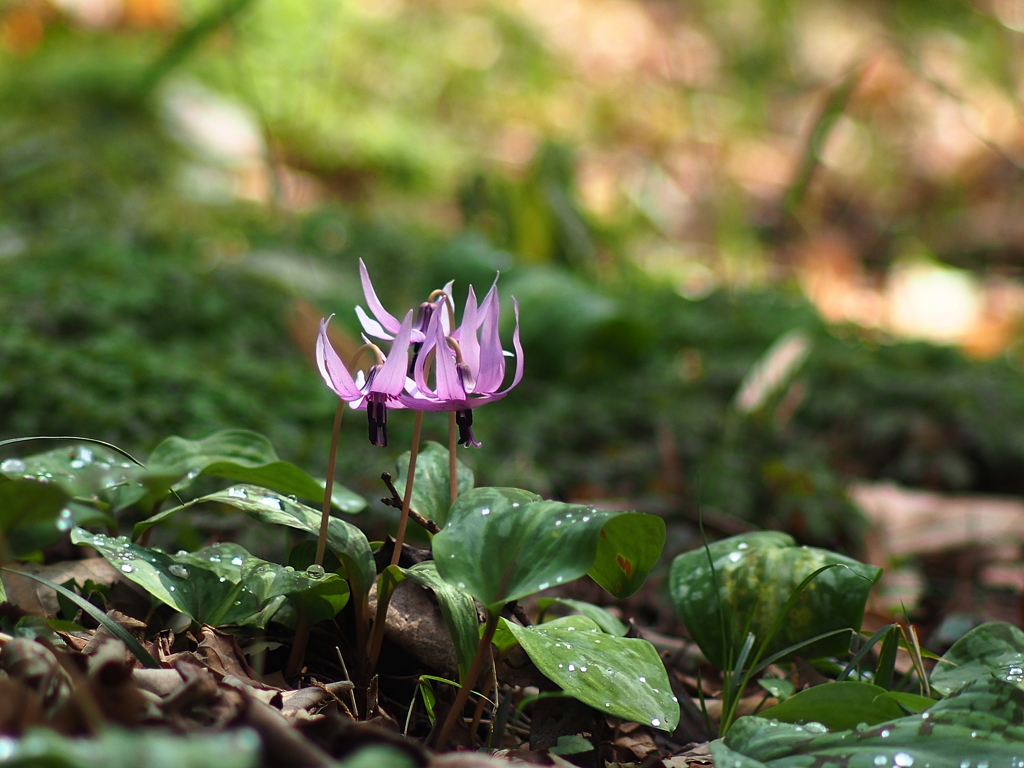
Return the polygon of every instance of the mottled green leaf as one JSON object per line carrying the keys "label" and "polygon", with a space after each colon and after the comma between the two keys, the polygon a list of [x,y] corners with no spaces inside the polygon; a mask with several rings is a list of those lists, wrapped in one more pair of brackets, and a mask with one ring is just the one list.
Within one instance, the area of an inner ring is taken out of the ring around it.
{"label": "mottled green leaf", "polygon": [[536,605],[542,612],[547,611],[550,606],[557,605],[565,607],[576,613],[584,615],[594,621],[603,632],[618,636],[625,636],[628,631],[628,626],[605,609],[584,601],[566,598],[539,598]]}
{"label": "mottled green leaf", "polygon": [[[670,589],[675,605],[695,641],[708,659],[722,669],[729,655],[740,647],[748,631],[754,633],[758,647],[766,638],[789,597],[805,578],[823,566],[838,565],[818,574],[800,594],[766,649],[768,655],[822,634],[841,629],[859,630],[868,593],[882,570],[823,549],[795,546],[792,537],[779,532],[754,532],[709,544],[714,576],[704,547],[676,556],[670,572]],[[848,651],[849,634],[840,633],[801,651],[804,656],[839,654]],[[724,614],[725,637],[719,610]]]}
{"label": "mottled green leaf", "polygon": [[976,627],[958,640],[934,667],[929,678],[932,688],[946,696],[976,679],[993,677],[1013,683],[1024,688],[1024,632],[1015,626],[1004,622],[990,622]]}
{"label": "mottled green leaf", "polygon": [[117,509],[119,500],[127,494],[128,504],[145,494],[145,489],[137,481],[141,467],[115,451],[101,445],[89,443],[69,445],[42,453],[20,458],[8,459],[0,463],[0,473],[10,478],[24,478],[35,479],[61,488],[68,496],[86,499],[99,498]]}
{"label": "mottled green leaf", "polygon": [[443,617],[454,645],[461,681],[468,670],[479,644],[479,619],[475,602],[467,594],[444,581],[437,572],[436,564],[433,560],[420,563],[405,571],[407,578],[421,586],[431,589],[437,599]]}
{"label": "mottled green leaf", "polygon": [[[259,486],[237,485],[219,492],[198,498],[184,505],[166,510],[136,525],[133,533],[137,538],[147,529],[194,505],[202,503],[219,503],[242,511],[250,517],[269,524],[282,525],[306,531],[314,535],[318,535],[322,512],[288,497]],[[362,531],[348,522],[332,516],[328,528],[328,544],[345,566],[349,579],[355,582],[357,591],[367,594],[376,576],[376,569],[368,541]]]}
{"label": "mottled green leaf", "polygon": [[[450,487],[449,454],[448,449],[433,441],[424,443],[418,455],[413,490],[409,506],[419,514],[433,521],[443,528],[446,522],[450,505]],[[474,483],[473,472],[458,459],[456,469],[458,493],[463,494],[470,490]],[[400,455],[396,465],[397,475],[395,486],[400,495],[404,493],[408,472],[410,452]]]}
{"label": "mottled green leaf", "polygon": [[504,628],[513,635],[540,671],[569,694],[600,712],[642,723],[670,732],[674,731],[679,722],[679,706],[674,696],[663,664],[655,648],[646,640],[617,637],[601,631],[597,624],[584,616],[569,616],[540,625],[525,627],[504,621]]}
{"label": "mottled green leaf", "polygon": [[459,497],[450,510],[447,526],[433,538],[433,550],[438,572],[447,581],[466,591],[495,613],[509,601],[530,595],[554,585],[567,582],[586,574],[593,564],[602,526],[613,513],[597,511],[585,506],[545,501],[535,494],[512,488],[476,488]]}
{"label": "mottled green leaf", "polygon": [[888,692],[883,688],[868,683],[853,681],[842,681],[813,686],[791,696],[781,703],[763,710],[758,716],[790,723],[819,722],[831,730],[841,730],[854,728],[861,723],[872,725],[901,717],[905,714],[896,702],[883,696]]}
{"label": "mottled green leaf", "polygon": [[977,680],[922,713],[887,721],[873,726],[828,733],[821,724],[795,725],[759,717],[742,717],[735,722],[724,740],[712,742],[711,748],[716,766],[735,768],[816,768],[824,766],[843,766],[847,768],[961,768],[987,766],[994,768],[1019,768],[1024,760],[1024,691],[1009,683],[990,678]]}
{"label": "mottled green leaf", "polygon": [[247,728],[227,730],[219,732],[196,732],[185,735],[157,729],[124,730],[109,726],[92,738],[73,738],[62,736],[49,729],[34,728],[19,739],[3,738],[4,767],[12,768],[137,768],[142,765],[148,768],[256,768],[260,763],[261,742],[256,732]]}
{"label": "mottled green leaf", "polygon": [[[179,490],[189,485],[194,478],[201,475],[213,476],[259,486],[284,494],[322,503],[324,492],[324,483],[315,479],[293,464],[281,461],[267,438],[257,433],[240,429],[230,429],[218,432],[200,440],[189,440],[176,436],[168,438],[158,445],[149,458],[146,470],[142,478],[157,498],[167,494],[172,486]],[[334,506],[346,512],[358,512],[366,507],[366,500],[336,483],[332,489],[332,501]]]}
{"label": "mottled green leaf", "polygon": [[603,525],[594,563],[589,572],[590,577],[617,598],[625,598],[636,592],[644,582],[651,569],[660,558],[665,542],[665,522],[658,516],[636,512],[625,512],[610,519]]}

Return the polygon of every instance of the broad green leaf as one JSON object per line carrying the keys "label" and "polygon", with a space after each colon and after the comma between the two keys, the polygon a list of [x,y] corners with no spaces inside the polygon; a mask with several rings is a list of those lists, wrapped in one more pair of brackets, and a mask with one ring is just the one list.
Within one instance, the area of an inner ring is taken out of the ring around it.
{"label": "broad green leaf", "polygon": [[[450,487],[449,454],[448,449],[433,441],[425,443],[418,454],[413,488],[410,505],[419,514],[433,521],[443,528],[446,522],[450,506]],[[473,472],[461,462],[457,460],[456,469],[458,492],[460,496],[473,488],[474,480]],[[404,493],[408,472],[410,452],[400,455],[396,465],[397,475],[395,486],[400,495]]]}
{"label": "broad green leaf", "polygon": [[[199,622],[206,622],[209,617],[222,603],[235,584],[241,581],[241,567],[249,555],[244,549],[232,544],[221,545],[216,553],[205,555],[207,562],[200,566],[197,555],[187,553],[171,556],[157,550],[134,544],[125,537],[110,537],[103,534],[94,534],[80,528],[74,528],[70,539],[73,543],[91,546],[108,560],[124,577],[138,584],[155,598]],[[232,606],[223,619],[223,623],[238,623],[257,614],[260,607],[251,591],[245,589],[237,598],[239,604]],[[208,558],[221,558],[212,561]]]}
{"label": "broad green leaf", "polygon": [[575,698],[601,712],[650,725],[669,732],[674,731],[679,722],[679,706],[674,696],[663,664],[655,648],[647,640],[618,637],[602,632],[596,623],[583,616],[570,616],[540,625],[524,627],[504,621],[505,629],[513,634],[533,662],[543,674]]}
{"label": "broad green leaf", "polygon": [[740,717],[733,725],[725,739],[712,742],[711,748],[715,764],[732,768],[817,768],[821,766],[845,766],[849,768],[925,768],[959,768],[983,766],[1017,768],[1024,759],[1024,691],[1006,682],[989,678],[977,680],[922,713],[892,720],[872,726],[830,733],[823,726],[816,724],[801,726],[758,717]]}
{"label": "broad green leaf", "polygon": [[404,572],[408,579],[431,590],[437,599],[444,620],[453,641],[461,680],[465,677],[479,644],[479,619],[475,602],[466,593],[454,587],[442,579],[437,571],[435,562],[431,560],[417,564]]}
{"label": "broad green leaf", "polygon": [[[322,501],[324,494],[324,483],[316,480],[295,465],[280,460],[269,441],[262,435],[247,430],[230,429],[218,432],[200,440],[189,440],[176,436],[165,439],[151,454],[143,479],[157,499],[167,494],[172,486],[180,490],[200,475],[214,476],[259,486],[281,493],[313,501]],[[366,507],[366,501],[337,483],[332,488],[332,503],[344,512],[358,512]]]}
{"label": "broad green leaf", "polygon": [[993,677],[1013,683],[1024,688],[1024,633],[1019,628],[1004,622],[990,622],[978,626],[959,639],[943,656],[933,669],[929,678],[932,688],[943,695],[948,695],[976,679]]}
{"label": "broad green leaf", "polygon": [[560,605],[589,618],[595,622],[601,630],[607,633],[621,637],[626,635],[628,631],[628,626],[605,609],[588,602],[566,598],[541,598],[537,600],[537,607],[544,613],[551,605]]}
{"label": "broad green leaf", "polygon": [[285,566],[250,557],[242,565],[242,582],[255,595],[259,606],[268,605],[273,599],[281,596],[290,597],[297,607],[301,602],[311,623],[323,620],[332,619],[348,604],[349,588],[346,581],[333,573],[322,573],[317,570],[296,570],[289,566]]}
{"label": "broad green leaf", "polygon": [[936,700],[922,695],[905,692],[887,691],[886,693],[879,696],[879,700],[884,699],[888,699],[897,703],[903,710],[905,714],[916,714],[924,711],[935,705]]}
{"label": "broad green leaf", "polygon": [[258,734],[249,728],[182,734],[152,728],[129,731],[114,727],[106,727],[97,736],[90,738],[70,738],[41,727],[30,730],[20,739],[4,738],[4,768],[136,768],[141,765],[150,768],[256,768],[260,763],[261,742]]}
{"label": "broad green leaf", "polygon": [[[321,512],[285,496],[258,486],[238,485],[219,492],[198,498],[184,505],[166,510],[135,525],[134,536],[139,536],[147,529],[192,506],[202,503],[218,503],[239,509],[249,516],[262,522],[296,528],[317,536],[321,519]],[[366,536],[358,528],[332,515],[328,529],[328,544],[345,566],[349,578],[356,583],[356,589],[364,595],[368,592],[376,576],[376,569]]]}
{"label": "broad green leaf", "polygon": [[48,524],[53,530],[56,537],[61,533],[56,526],[59,514],[69,499],[69,494],[56,484],[40,482],[36,480],[0,478],[0,532],[5,533],[17,527],[39,523]]}
{"label": "broad green leaf", "polygon": [[757,681],[760,686],[779,701],[783,702],[794,694],[794,690],[793,683],[787,679],[775,678],[763,678]]}
{"label": "broad green leaf", "polygon": [[8,459],[0,463],[0,473],[10,478],[27,478],[57,486],[69,496],[87,499],[99,498],[114,507],[121,498],[129,498],[128,505],[145,494],[145,489],[136,481],[142,468],[115,451],[101,445],[91,444],[76,444],[17,459]]}
{"label": "broad green leaf", "polygon": [[627,512],[609,519],[603,527],[598,545],[595,561],[589,572],[590,577],[617,598],[622,599],[634,594],[644,582],[651,569],[660,558],[665,541],[665,521],[658,516],[636,512]]}
{"label": "broad green leaf", "polygon": [[451,508],[446,527],[433,538],[433,554],[441,578],[474,596],[492,612],[497,612],[507,602],[530,595],[554,585],[571,581],[587,573],[593,565],[602,526],[614,513],[598,511],[588,507],[543,500],[535,494],[512,488],[476,488],[459,497]]}
{"label": "broad green leaf", "polygon": [[[868,593],[882,570],[823,549],[795,546],[792,538],[784,533],[767,531],[741,535],[709,544],[714,576],[704,547],[676,556],[671,568],[669,588],[679,613],[704,655],[720,669],[739,648],[748,631],[755,633],[757,648],[767,637],[783,606],[804,578],[826,565],[839,564],[817,575],[801,593],[766,649],[768,655],[827,632],[843,629],[859,630]],[[801,651],[806,656],[838,654],[848,651],[849,633],[840,633]],[[724,615],[725,633],[723,637],[720,609]]]}
{"label": "broad green leaf", "polygon": [[852,681],[841,681],[812,686],[791,696],[782,703],[764,710],[757,716],[789,723],[819,722],[831,730],[841,730],[854,728],[861,723],[872,725],[902,717],[905,713],[895,701],[884,696],[888,692],[883,688],[867,683]]}

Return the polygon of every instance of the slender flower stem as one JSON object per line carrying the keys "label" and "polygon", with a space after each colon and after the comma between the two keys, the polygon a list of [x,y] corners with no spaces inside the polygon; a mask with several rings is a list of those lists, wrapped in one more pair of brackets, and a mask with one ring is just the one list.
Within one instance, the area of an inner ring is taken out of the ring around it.
{"label": "slender flower stem", "polygon": [[332,439],[329,452],[327,476],[325,486],[325,492],[322,515],[315,558],[315,565],[322,566],[325,553],[329,526],[332,497],[333,485],[336,468],[336,457],[340,431],[344,410],[345,402],[339,399],[332,432]]}
{"label": "slender flower stem", "polygon": [[471,692],[473,686],[478,678],[485,659],[490,657],[490,648],[500,616],[500,612],[488,612],[487,622],[476,653],[465,678],[461,681],[462,685],[433,745],[435,749],[440,749],[445,746],[455,722],[461,718],[463,710]]}
{"label": "slender flower stem", "polygon": [[458,496],[457,459],[456,414],[454,410],[449,413],[448,437],[449,467],[450,504],[454,504]]}
{"label": "slender flower stem", "polygon": [[[344,411],[345,401],[340,399],[338,405],[333,426],[332,437],[329,453],[327,478],[325,484],[325,492],[315,560],[315,565],[322,566],[325,553],[330,519],[333,484],[336,467],[336,457],[341,423]],[[298,674],[302,666],[311,628],[305,604],[300,603],[299,618],[292,647],[286,667],[286,674],[293,676]]]}
{"label": "slender flower stem", "polygon": [[410,455],[406,485],[404,493],[400,520],[396,536],[394,551],[392,556],[391,565],[397,565],[400,557],[407,526],[417,459],[419,450],[421,430],[423,417],[423,411],[415,411],[413,440]]}

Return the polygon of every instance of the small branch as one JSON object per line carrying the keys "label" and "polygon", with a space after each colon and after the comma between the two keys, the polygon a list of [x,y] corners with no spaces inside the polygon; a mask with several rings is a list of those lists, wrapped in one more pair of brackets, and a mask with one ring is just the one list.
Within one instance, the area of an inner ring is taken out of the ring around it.
{"label": "small branch", "polygon": [[[381,479],[393,496],[381,498],[381,502],[386,506],[401,510],[403,501],[393,482],[391,475],[387,472],[382,472]],[[430,533],[435,535],[441,531],[440,527],[433,521],[424,517],[410,507],[408,511],[408,515],[409,519],[421,526]]]}

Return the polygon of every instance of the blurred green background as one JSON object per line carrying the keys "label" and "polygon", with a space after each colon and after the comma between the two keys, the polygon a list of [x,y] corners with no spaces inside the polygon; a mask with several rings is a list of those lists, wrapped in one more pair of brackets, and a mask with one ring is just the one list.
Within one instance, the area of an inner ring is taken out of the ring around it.
{"label": "blurred green background", "polygon": [[[39,434],[92,436],[144,453],[169,434],[199,437],[226,426],[265,432],[283,457],[322,475],[334,403],[309,361],[318,318],[330,312],[351,341],[357,338],[358,258],[364,258],[387,307],[411,306],[451,278],[460,306],[469,282],[484,290],[499,270],[507,347],[512,294],[521,304],[527,378],[505,401],[477,411],[475,429],[485,448],[464,454],[482,483],[523,486],[557,498],[603,500],[695,520],[699,504],[722,531],[746,522],[792,530],[802,541],[855,548],[865,526],[845,490],[852,478],[884,479],[944,491],[1024,493],[1024,345],[1020,338],[1024,244],[1024,134],[1021,123],[1024,0],[895,0],[868,2],[805,0],[431,0],[0,0],[0,438]],[[371,497],[381,495],[376,478],[409,443],[412,420],[395,413],[387,452],[370,448],[358,415],[345,422],[341,481]],[[446,420],[427,417],[424,437],[444,440]]]}

